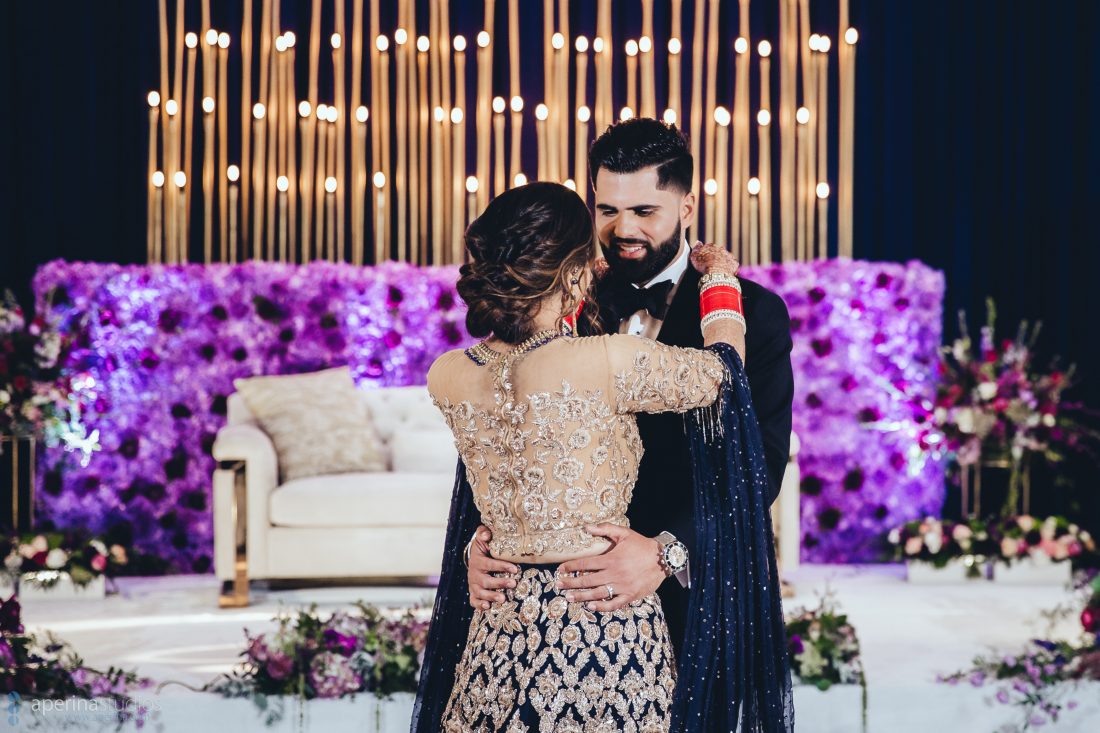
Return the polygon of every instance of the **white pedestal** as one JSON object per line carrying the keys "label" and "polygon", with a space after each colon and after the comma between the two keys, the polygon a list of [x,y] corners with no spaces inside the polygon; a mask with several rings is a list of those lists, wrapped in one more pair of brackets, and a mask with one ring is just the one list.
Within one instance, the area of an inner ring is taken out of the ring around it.
{"label": "white pedestal", "polygon": [[1055,562],[1044,553],[1039,552],[1030,554],[1026,557],[1014,561],[1009,565],[998,563],[994,570],[994,581],[998,583],[1018,585],[1055,585],[1062,586],[1071,582],[1072,572],[1071,564],[1068,560]]}
{"label": "white pedestal", "polygon": [[811,685],[795,684],[793,688],[796,728],[800,730],[811,730],[815,733],[859,733],[862,729],[862,687],[850,684],[832,686],[824,692]]}
{"label": "white pedestal", "polygon": [[[66,601],[71,600],[103,600],[106,595],[106,584],[105,577],[100,575],[83,587],[74,584],[71,577],[68,573],[61,573],[58,581],[48,588],[30,578],[32,574],[26,573],[20,581],[19,597],[21,602],[53,601],[58,600]],[[0,584],[0,594],[6,597],[14,593],[14,587],[5,575]]]}
{"label": "white pedestal", "polygon": [[949,561],[943,568],[938,568],[928,563],[912,561],[906,561],[907,578],[910,583],[917,584],[960,584],[972,582],[981,582],[987,580],[987,568],[984,562],[979,566],[979,577],[968,576],[968,568],[962,558]]}

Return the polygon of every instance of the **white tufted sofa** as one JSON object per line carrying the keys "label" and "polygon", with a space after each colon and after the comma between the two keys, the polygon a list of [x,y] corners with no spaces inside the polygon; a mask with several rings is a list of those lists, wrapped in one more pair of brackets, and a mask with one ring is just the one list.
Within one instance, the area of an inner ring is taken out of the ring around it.
{"label": "white tufted sofa", "polygon": [[[219,431],[212,452],[220,465],[244,460],[245,501],[248,579],[368,578],[425,578],[439,573],[457,457],[452,436],[424,386],[359,390],[385,446],[390,470],[376,473],[350,473],[300,478],[280,485],[275,446],[259,427],[239,394],[229,396],[227,425]],[[231,581],[235,574],[234,472],[220,469],[215,472],[213,487],[215,570],[220,581]]]}

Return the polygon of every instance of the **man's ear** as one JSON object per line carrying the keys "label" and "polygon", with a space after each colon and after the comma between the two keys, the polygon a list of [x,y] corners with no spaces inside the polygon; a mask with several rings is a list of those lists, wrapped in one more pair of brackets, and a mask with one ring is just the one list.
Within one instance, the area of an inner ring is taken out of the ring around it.
{"label": "man's ear", "polygon": [[679,213],[681,222],[681,226],[684,230],[694,225],[696,216],[696,197],[694,192],[688,192],[681,200]]}

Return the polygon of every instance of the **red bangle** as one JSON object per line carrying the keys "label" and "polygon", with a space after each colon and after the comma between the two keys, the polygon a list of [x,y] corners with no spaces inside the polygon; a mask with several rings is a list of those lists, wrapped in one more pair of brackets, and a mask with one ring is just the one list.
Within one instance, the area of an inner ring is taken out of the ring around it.
{"label": "red bangle", "polygon": [[702,315],[718,310],[733,310],[743,315],[743,302],[741,293],[732,287],[724,286],[713,286],[700,295],[700,307]]}

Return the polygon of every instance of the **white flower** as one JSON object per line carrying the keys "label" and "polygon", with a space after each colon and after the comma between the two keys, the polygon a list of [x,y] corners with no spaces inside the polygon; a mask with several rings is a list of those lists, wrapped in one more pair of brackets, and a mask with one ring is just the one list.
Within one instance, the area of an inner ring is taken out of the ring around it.
{"label": "white flower", "polygon": [[1047,427],[1054,427],[1056,423],[1056,417],[1052,414],[1048,413],[1043,415],[1042,420],[1043,425]]}
{"label": "white flower", "polygon": [[1016,539],[1009,537],[1004,537],[1001,542],[1001,551],[1003,556],[1009,558],[1014,557],[1018,554],[1019,546],[1018,542]]}
{"label": "white flower", "polygon": [[4,404],[10,402],[11,396],[8,392],[4,390],[0,390],[0,404]]}
{"label": "white flower", "polygon": [[997,393],[997,385],[993,382],[983,382],[977,386],[978,396],[985,401],[993,400]]}
{"label": "white flower", "polygon": [[942,548],[943,542],[943,535],[938,531],[932,531],[924,534],[924,542],[930,552],[934,554],[939,552]]}
{"label": "white flower", "polygon": [[975,424],[973,410],[970,408],[962,408],[957,411],[955,417],[955,421],[958,428],[962,433],[970,434],[974,432]]}
{"label": "white flower", "polygon": [[48,543],[46,539],[43,535],[37,535],[30,543],[31,547],[37,552],[43,552],[48,550]]}
{"label": "white flower", "polygon": [[900,532],[898,528],[894,528],[889,532],[888,539],[890,543],[895,545],[899,543],[900,539]]}
{"label": "white flower", "polygon": [[968,540],[972,537],[973,533],[969,526],[962,524],[954,525],[952,532],[952,536],[957,542],[961,542],[965,540]]}
{"label": "white flower", "polygon": [[917,555],[920,551],[923,545],[921,537],[917,536],[908,538],[906,542],[904,550],[907,555]]}
{"label": "white flower", "polygon": [[1022,515],[1017,518],[1017,523],[1021,530],[1028,532],[1034,528],[1036,521],[1031,515]]}
{"label": "white flower", "polygon": [[107,555],[108,551],[106,545],[102,541],[97,539],[92,539],[89,543],[99,554],[103,555]]}
{"label": "white flower", "polygon": [[52,569],[60,569],[68,562],[68,555],[62,548],[55,548],[48,553],[46,559],[46,566]]}

